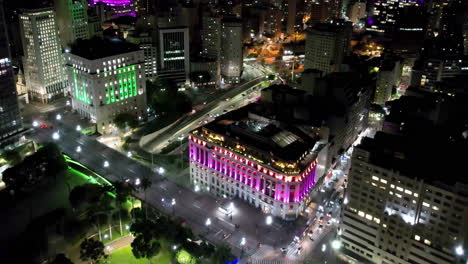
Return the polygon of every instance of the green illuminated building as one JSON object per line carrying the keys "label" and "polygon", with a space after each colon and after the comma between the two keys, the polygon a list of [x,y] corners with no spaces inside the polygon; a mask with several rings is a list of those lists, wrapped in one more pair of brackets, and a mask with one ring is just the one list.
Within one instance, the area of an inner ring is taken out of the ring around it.
{"label": "green illuminated building", "polygon": [[72,98],[72,107],[81,115],[89,119],[97,124],[97,128],[100,133],[110,133],[113,128],[112,121],[118,113],[129,113],[140,119],[146,119],[146,80],[144,64],[144,53],[136,45],[120,40],[105,40],[98,38],[87,40],[79,40],[72,45],[70,52],[65,54],[67,72]]}

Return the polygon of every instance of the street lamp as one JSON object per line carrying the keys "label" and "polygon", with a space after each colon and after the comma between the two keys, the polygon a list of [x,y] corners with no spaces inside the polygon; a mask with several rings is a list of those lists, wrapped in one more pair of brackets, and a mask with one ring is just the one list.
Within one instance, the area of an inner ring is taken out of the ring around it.
{"label": "street lamp", "polygon": [[273,223],[273,219],[271,215],[268,215],[266,218],[266,223],[267,225],[271,225]]}
{"label": "street lamp", "polygon": [[132,154],[129,150],[127,153],[127,157],[131,158],[132,156]]}
{"label": "street lamp", "polygon": [[80,153],[82,150],[81,146],[77,146],[76,151],[78,154],[78,160],[80,157]]}
{"label": "street lamp", "polygon": [[52,138],[55,140],[59,140],[60,138],[59,132],[55,132],[52,134]]}
{"label": "street lamp", "polygon": [[175,213],[175,208],[176,202],[175,198],[172,198],[171,202],[172,212],[173,216]]}
{"label": "street lamp", "polygon": [[136,178],[135,183],[136,186],[138,186],[142,183],[141,182],[140,178]]}
{"label": "street lamp", "polygon": [[160,173],[161,175],[165,173],[165,169],[163,167],[159,167],[158,171],[159,175]]}
{"label": "street lamp", "polygon": [[460,245],[456,247],[455,250],[456,255],[460,256],[464,255],[464,250]]}
{"label": "street lamp", "polygon": [[105,168],[109,167],[109,163],[106,159],[106,161],[104,161],[103,165]]}
{"label": "street lamp", "polygon": [[80,127],[82,126],[78,125],[76,127],[76,131],[79,132],[80,132],[82,128]]}
{"label": "street lamp", "polygon": [[33,128],[34,127],[38,127],[39,125],[38,121],[35,121],[35,119],[32,123]]}
{"label": "street lamp", "polygon": [[62,117],[61,114],[57,114],[56,116],[56,120],[61,120]]}
{"label": "street lamp", "polygon": [[246,238],[244,237],[242,237],[241,240],[240,244],[241,246],[245,246],[246,242]]}
{"label": "street lamp", "polygon": [[331,243],[331,247],[335,250],[337,250],[341,248],[342,244],[340,240],[333,240]]}
{"label": "street lamp", "polygon": [[211,225],[211,219],[209,218],[208,217],[205,223],[205,224],[207,227]]}

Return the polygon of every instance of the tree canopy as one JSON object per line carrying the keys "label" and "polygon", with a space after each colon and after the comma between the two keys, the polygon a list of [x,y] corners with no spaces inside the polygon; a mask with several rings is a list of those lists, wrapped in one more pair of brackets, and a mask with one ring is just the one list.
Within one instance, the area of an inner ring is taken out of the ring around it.
{"label": "tree canopy", "polygon": [[136,128],[138,125],[138,121],[137,117],[129,113],[120,113],[114,118],[113,122],[116,126],[118,128],[122,130],[128,128],[126,127],[132,128]]}
{"label": "tree canopy", "polygon": [[104,260],[108,258],[108,256],[104,251],[104,244],[100,241],[90,238],[88,239],[84,239],[82,243],[80,245],[80,259],[83,261],[90,261],[93,263],[100,263]]}

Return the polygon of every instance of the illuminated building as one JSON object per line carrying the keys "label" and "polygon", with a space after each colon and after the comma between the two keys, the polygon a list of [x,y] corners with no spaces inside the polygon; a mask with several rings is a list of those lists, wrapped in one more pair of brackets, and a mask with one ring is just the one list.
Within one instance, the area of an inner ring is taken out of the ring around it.
{"label": "illuminated building", "polygon": [[402,70],[400,60],[396,59],[385,59],[382,64],[377,73],[376,89],[373,102],[376,104],[383,105],[390,99],[392,94],[392,90],[397,88],[399,85],[401,80]]}
{"label": "illuminated building", "polygon": [[99,6],[99,4],[104,4],[108,7],[113,11],[113,15],[114,17],[125,16],[136,16],[135,10],[134,7],[133,0],[87,0],[90,2],[90,6],[92,7]]}
{"label": "illuminated building", "polygon": [[189,80],[190,66],[190,57],[189,34],[188,27],[168,27],[166,28],[159,28],[158,31],[159,63],[158,68],[159,66],[158,74],[159,78],[167,79],[171,79],[180,84],[184,84]]}
{"label": "illuminated building", "polygon": [[325,23],[328,19],[337,17],[341,17],[340,10],[341,0],[311,0],[307,3],[307,7],[310,12],[310,18],[308,24],[313,26],[319,23]]}
{"label": "illuminated building", "polygon": [[340,238],[345,250],[372,263],[433,264],[466,263],[468,246],[467,241],[467,228],[460,226],[468,221],[468,202],[467,183],[460,175],[464,162],[460,151],[466,148],[466,143],[445,142],[439,139],[421,134],[415,137],[394,135],[377,132],[374,139],[364,138],[361,144],[355,147],[351,161],[351,166],[345,198],[340,229]]}
{"label": "illuminated building", "polygon": [[453,58],[448,58],[442,59],[436,58],[422,59],[416,62],[412,70],[411,83],[412,86],[418,86],[422,89],[429,91],[433,91],[437,83],[443,81],[447,79],[453,78],[458,75],[468,75],[468,59],[461,57],[455,57]]}
{"label": "illuminated building", "polygon": [[275,119],[269,115],[271,105],[260,103],[249,105],[238,110],[232,111],[201,127],[191,132],[189,138],[190,174],[192,183],[196,191],[207,191],[223,198],[238,198],[246,201],[264,212],[286,220],[294,220],[306,209],[311,200],[310,196],[315,183],[323,174],[327,152],[326,143],[319,139],[320,129],[305,124],[293,125]]}
{"label": "illuminated building", "polygon": [[13,68],[11,62],[11,57],[9,45],[9,40],[6,32],[7,32],[3,9],[3,1],[0,1],[0,147],[3,147],[7,145],[13,144],[18,141],[18,138],[22,129],[22,123],[15,84]]}
{"label": "illuminated building", "polygon": [[326,74],[331,72],[340,71],[343,60],[346,55],[349,55],[350,49],[350,44],[352,32],[352,24],[349,22],[335,21],[335,23],[328,23],[318,24],[307,31],[305,51],[305,58],[304,69],[318,69]]}
{"label": "illuminated building", "polygon": [[219,55],[221,48],[221,17],[215,16],[205,13],[202,18],[202,28],[201,32],[202,48],[202,55],[205,56],[218,59],[220,55]]}
{"label": "illuminated building", "polygon": [[88,21],[88,16],[87,12],[88,6],[86,0],[55,0],[55,9],[57,16],[57,22],[59,29],[60,38],[62,47],[66,47],[72,43],[77,39],[85,39],[89,38]]}
{"label": "illuminated building", "polygon": [[243,67],[243,56],[242,33],[242,22],[236,18],[227,17],[222,19],[221,34],[221,50],[220,59],[221,75],[225,83],[239,83]]}
{"label": "illuminated building", "polygon": [[112,40],[105,40],[97,38],[87,40],[79,40],[72,45],[70,52],[65,54],[67,70],[73,109],[83,117],[87,118],[96,124],[98,133],[111,133],[113,120],[118,113],[129,113],[139,119],[146,119],[146,83],[144,51],[140,50],[137,45],[116,39]]}
{"label": "illuminated building", "polygon": [[63,97],[66,84],[63,67],[63,56],[59,39],[55,13],[51,8],[23,10],[21,15],[19,16],[24,55],[23,59],[24,71],[28,92],[30,99],[40,101],[46,103],[59,97]]}
{"label": "illuminated building", "polygon": [[403,8],[411,6],[419,6],[424,1],[420,0],[377,0],[373,2],[371,8],[371,12],[368,17],[368,20],[366,24],[366,30],[371,32],[375,32],[383,34],[392,34],[395,25],[397,21],[397,15],[401,12]]}
{"label": "illuminated building", "polygon": [[141,33],[133,32],[133,34],[129,34],[126,39],[128,42],[133,43],[139,46],[142,51],[143,49],[145,61],[145,74],[147,79],[153,81],[157,76],[157,48],[154,44],[153,39],[150,33],[148,32]]}

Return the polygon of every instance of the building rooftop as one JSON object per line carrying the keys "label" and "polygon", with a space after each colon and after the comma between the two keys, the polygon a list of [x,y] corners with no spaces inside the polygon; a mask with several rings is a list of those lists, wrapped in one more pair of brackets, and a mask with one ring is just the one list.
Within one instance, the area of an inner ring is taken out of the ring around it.
{"label": "building rooftop", "polygon": [[468,141],[460,141],[456,142],[434,138],[429,135],[407,136],[402,136],[381,132],[377,132],[374,138],[364,138],[358,148],[363,149],[371,153],[370,158],[371,163],[390,170],[398,171],[403,175],[430,183],[442,183],[446,185],[453,185],[457,182],[465,182],[468,180],[459,172],[464,171],[464,163],[467,157]]}
{"label": "building rooftop", "polygon": [[84,40],[78,39],[71,47],[70,53],[75,55],[81,57],[85,58],[89,60],[93,60],[107,57],[130,52],[139,50],[139,46],[116,38],[111,40],[107,39],[97,38],[91,38],[93,39]]}
{"label": "building rooftop", "polygon": [[[312,151],[319,139],[318,134],[312,127],[298,124],[290,124],[272,119],[268,116],[264,115],[262,103],[258,103],[249,105],[240,109],[232,111],[222,116],[192,132],[195,135],[203,137],[209,141],[216,143],[240,153],[245,156],[250,157],[265,164],[277,169],[283,169],[273,163],[296,164],[287,172],[294,173],[298,173],[316,158],[316,153]],[[222,142],[218,139],[222,138]]]}

